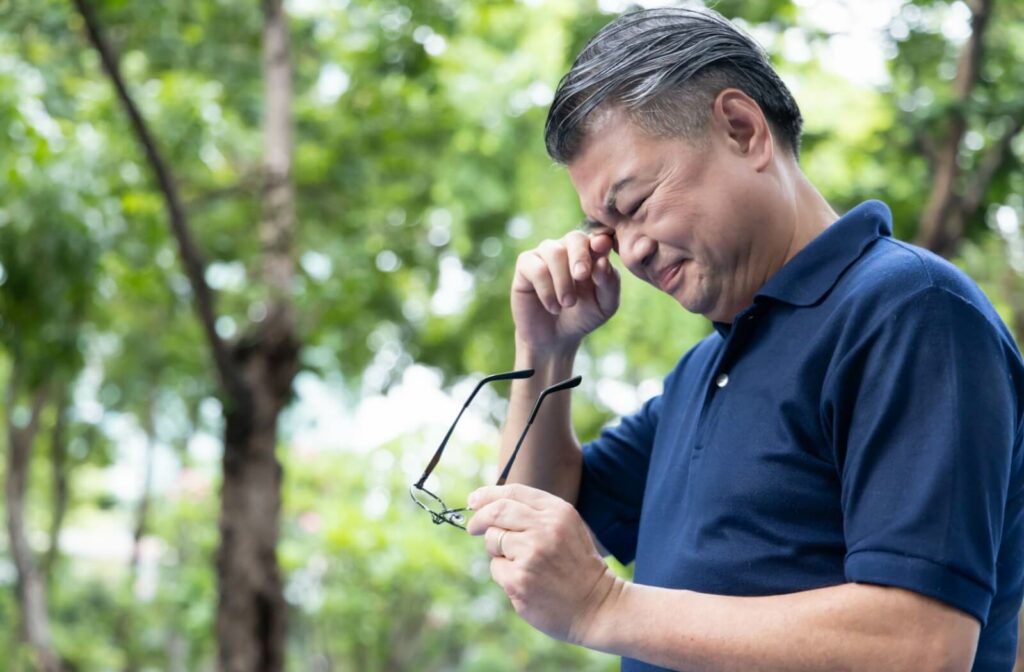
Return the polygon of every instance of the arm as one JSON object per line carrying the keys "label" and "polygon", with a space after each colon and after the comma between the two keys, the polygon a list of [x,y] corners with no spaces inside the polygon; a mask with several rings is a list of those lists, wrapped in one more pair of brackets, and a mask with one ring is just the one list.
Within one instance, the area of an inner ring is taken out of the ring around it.
{"label": "arm", "polygon": [[945,604],[903,589],[853,583],[783,595],[759,597],[722,596],[632,584],[613,575],[596,552],[574,507],[550,494],[522,486],[484,487],[470,498],[477,511],[468,528],[471,534],[484,534],[494,579],[505,590],[518,614],[541,631],[565,641],[679,670],[970,670],[981,626],[974,618]]}
{"label": "arm", "polygon": [[[613,243],[607,235],[588,236],[575,230],[557,241],[549,240],[519,256],[511,292],[512,313],[516,328],[516,368],[532,368],[537,371],[533,378],[514,382],[512,388],[508,417],[503,431],[500,465],[508,460],[538,396],[543,389],[571,376],[576,353],[583,337],[604,323],[618,309],[619,279],[608,258]],[[560,393],[548,398],[534,422],[511,471],[508,481],[527,484],[547,491],[575,503],[579,487],[582,458],[579,443],[571,427],[570,394]]]}
{"label": "arm", "polygon": [[867,584],[851,583],[785,595],[758,597],[730,597],[646,586],[619,581],[580,644],[677,670],[821,670],[825,669],[938,671],[971,669],[981,626],[974,618],[940,602],[903,589]]}

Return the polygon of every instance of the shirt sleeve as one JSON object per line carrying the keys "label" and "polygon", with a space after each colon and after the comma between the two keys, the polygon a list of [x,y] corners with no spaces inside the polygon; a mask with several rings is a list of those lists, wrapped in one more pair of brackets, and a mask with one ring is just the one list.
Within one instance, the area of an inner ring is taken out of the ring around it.
{"label": "shirt sleeve", "polygon": [[996,326],[971,304],[946,289],[930,287],[915,294],[872,324],[858,325],[858,336],[826,378],[822,414],[830,424],[841,487],[846,545],[846,580],[900,587],[943,601],[985,623],[995,590],[996,568],[1014,451],[1018,441],[1019,355]]}
{"label": "shirt sleeve", "polygon": [[647,401],[637,413],[626,417],[616,426],[603,430],[599,437],[583,447],[583,465],[577,508],[582,517],[606,549],[621,563],[627,564],[635,558],[640,514],[650,457],[662,404],[662,395]]}

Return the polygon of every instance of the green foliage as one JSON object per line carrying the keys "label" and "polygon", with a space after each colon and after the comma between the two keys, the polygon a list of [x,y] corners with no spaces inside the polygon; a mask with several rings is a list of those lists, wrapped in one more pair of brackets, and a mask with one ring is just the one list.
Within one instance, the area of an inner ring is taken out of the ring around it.
{"label": "green foliage", "polygon": [[[582,216],[568,177],[545,156],[541,133],[548,99],[572,57],[609,18],[592,0],[487,1],[370,0],[290,3],[295,89],[296,280],[292,297],[301,325],[306,370],[339,389],[352,407],[396,382],[413,361],[437,368],[451,385],[471,374],[505,370],[513,359],[508,289],[517,254],[576,226]],[[142,478],[128,469],[131,441],[147,433],[163,456],[147,539],[159,549],[136,586],[128,586],[128,561],[72,555],[58,560],[50,586],[50,609],[58,650],[81,670],[121,669],[130,657],[148,669],[209,670],[215,658],[216,456],[201,455],[195,440],[220,431],[213,371],[151,172],[70,4],[60,0],[0,4],[0,264],[0,381],[7,383],[16,362],[29,372],[18,399],[43,381],[70,390],[71,497],[67,528],[130,532],[136,512],[120,481]],[[615,659],[550,641],[516,618],[501,591],[490,582],[481,541],[431,524],[405,492],[436,437],[405,436],[367,453],[338,437],[335,453],[292,450],[286,425],[281,557],[290,601],[289,670],[615,670]],[[218,297],[219,331],[230,339],[266,313],[257,274],[262,104],[259,3],[107,0],[93,3],[119,53],[131,89],[174,172]],[[890,83],[875,89],[849,82],[814,59],[787,58],[786,41],[802,41],[818,56],[831,36],[808,22],[808,3],[721,0],[716,8],[743,21],[763,41],[802,105],[807,127],[801,165],[840,211],[868,197],[891,203],[900,237],[911,239],[932,179],[919,147],[921,135],[943,136],[953,104],[951,73],[963,42],[943,34],[941,24],[959,3],[931,0],[907,3],[888,29]],[[581,438],[591,438],[621,407],[608,385],[639,400],[710,327],[620,269],[624,277],[622,308],[588,340],[577,367],[586,380],[575,396],[574,419]],[[1012,225],[1024,212],[1024,149],[1018,140],[985,195],[958,263],[980,281],[1010,325],[1024,327],[1024,246]],[[997,2],[978,93],[963,110],[973,134],[960,152],[964,168],[973,172],[1019,110],[1024,18],[1020,3]],[[446,497],[457,501],[492,474],[495,446],[478,445],[440,470]],[[53,516],[47,438],[57,414],[47,409],[30,485],[30,527],[38,538]],[[0,646],[13,670],[30,669],[18,644],[13,589],[0,591]],[[0,551],[0,584],[13,585],[7,556]]]}
{"label": "green foliage", "polygon": [[[403,467],[408,441],[379,448],[368,455],[326,454],[292,457],[287,467],[289,476],[281,558],[292,579],[287,594],[295,607],[294,621],[299,624],[292,648],[306,652],[292,658],[294,670],[310,669],[318,659],[329,659],[336,669],[387,670],[513,670],[616,669],[616,659],[553,642],[517,619],[501,589],[489,581],[488,558],[481,540],[450,526],[436,526],[408,497],[408,483],[416,477]],[[479,468],[492,449],[478,445],[475,474],[469,479],[450,473],[442,485],[446,499],[463,502],[470,489],[485,482]]]}

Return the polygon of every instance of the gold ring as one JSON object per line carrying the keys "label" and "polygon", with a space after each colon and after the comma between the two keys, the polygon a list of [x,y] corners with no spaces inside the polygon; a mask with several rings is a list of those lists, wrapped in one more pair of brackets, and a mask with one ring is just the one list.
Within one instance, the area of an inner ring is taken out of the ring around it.
{"label": "gold ring", "polygon": [[499,553],[498,554],[503,557],[506,557],[502,545],[505,534],[509,531],[505,528],[499,535],[497,542],[498,549]]}

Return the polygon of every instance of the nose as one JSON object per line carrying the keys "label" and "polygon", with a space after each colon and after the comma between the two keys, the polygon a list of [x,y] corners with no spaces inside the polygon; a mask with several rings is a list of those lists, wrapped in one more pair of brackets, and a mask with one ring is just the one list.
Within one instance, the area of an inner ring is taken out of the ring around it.
{"label": "nose", "polygon": [[644,234],[636,227],[627,227],[616,230],[617,251],[623,262],[632,273],[642,279],[646,279],[645,267],[654,256],[657,251],[657,246],[656,242]]}

